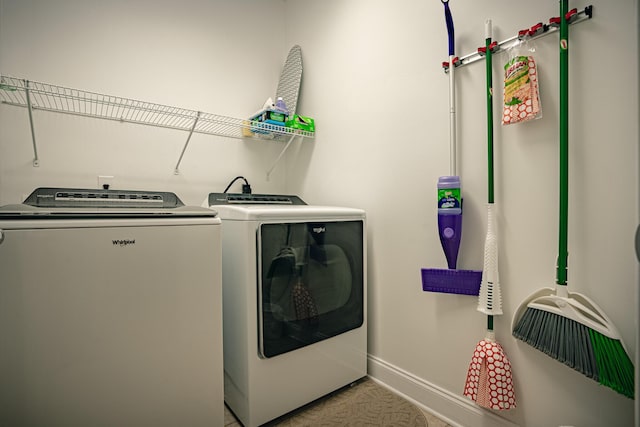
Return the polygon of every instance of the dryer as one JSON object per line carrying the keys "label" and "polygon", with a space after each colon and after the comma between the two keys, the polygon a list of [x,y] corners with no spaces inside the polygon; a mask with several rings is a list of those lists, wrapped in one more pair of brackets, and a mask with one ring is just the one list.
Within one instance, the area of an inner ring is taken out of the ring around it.
{"label": "dryer", "polygon": [[366,235],[365,212],[359,209],[308,205],[297,196],[211,193],[203,204],[217,211],[222,221],[224,380],[225,402],[245,427],[253,427],[266,423],[365,376],[367,363],[366,268]]}
{"label": "dryer", "polygon": [[40,188],[33,192],[23,204],[2,206],[0,214],[0,426],[211,426],[224,424],[222,345],[220,221],[213,210],[185,206],[174,193],[137,191]]}

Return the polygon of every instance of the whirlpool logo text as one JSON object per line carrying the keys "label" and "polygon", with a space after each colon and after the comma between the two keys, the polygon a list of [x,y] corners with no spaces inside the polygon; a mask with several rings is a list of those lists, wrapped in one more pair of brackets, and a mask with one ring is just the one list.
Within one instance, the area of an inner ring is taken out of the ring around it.
{"label": "whirlpool logo text", "polygon": [[120,246],[122,247],[135,244],[135,239],[114,239],[112,242],[114,246]]}

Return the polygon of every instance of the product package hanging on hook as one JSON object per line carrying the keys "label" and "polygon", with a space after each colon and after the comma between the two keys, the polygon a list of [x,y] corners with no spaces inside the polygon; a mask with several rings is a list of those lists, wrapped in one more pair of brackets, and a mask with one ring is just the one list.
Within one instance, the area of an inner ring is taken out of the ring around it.
{"label": "product package hanging on hook", "polygon": [[538,70],[533,55],[535,48],[530,41],[522,41],[508,50],[509,58],[504,67],[504,94],[502,124],[506,125],[528,121],[541,118],[542,114],[538,82]]}

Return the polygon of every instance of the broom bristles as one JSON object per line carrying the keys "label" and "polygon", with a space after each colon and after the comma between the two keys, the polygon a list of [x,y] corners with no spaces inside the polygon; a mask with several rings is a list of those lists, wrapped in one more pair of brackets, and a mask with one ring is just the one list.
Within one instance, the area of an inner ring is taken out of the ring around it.
{"label": "broom bristles", "polygon": [[554,313],[528,307],[513,331],[513,336],[521,340],[592,379],[632,399],[634,398],[634,367],[620,340],[610,338],[576,321]]}
{"label": "broom bristles", "polygon": [[597,362],[600,367],[600,383],[609,387],[633,399],[634,397],[634,368],[633,363],[619,340],[613,340],[594,330],[590,330],[591,340],[594,346]]}

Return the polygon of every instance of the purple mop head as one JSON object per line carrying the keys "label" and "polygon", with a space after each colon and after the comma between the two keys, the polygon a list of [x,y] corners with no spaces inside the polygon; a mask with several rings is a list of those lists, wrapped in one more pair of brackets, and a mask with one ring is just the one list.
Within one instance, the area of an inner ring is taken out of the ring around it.
{"label": "purple mop head", "polygon": [[424,291],[449,293],[478,296],[482,279],[482,271],[470,270],[442,269],[422,268],[422,282]]}

